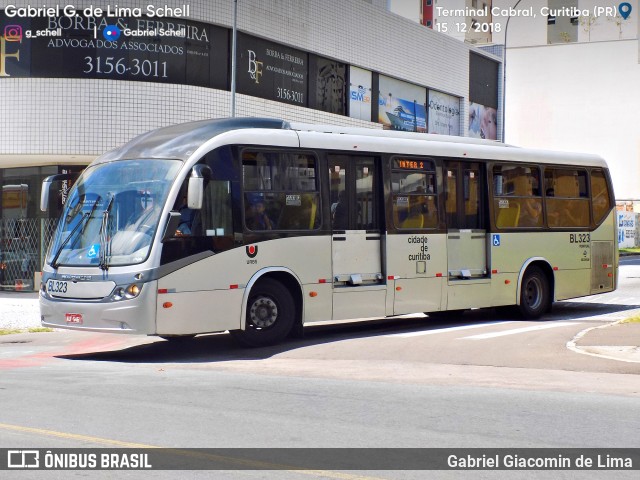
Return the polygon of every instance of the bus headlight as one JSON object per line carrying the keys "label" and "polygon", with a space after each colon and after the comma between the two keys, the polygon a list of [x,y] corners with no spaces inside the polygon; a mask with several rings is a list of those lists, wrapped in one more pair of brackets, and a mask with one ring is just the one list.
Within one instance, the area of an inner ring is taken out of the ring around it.
{"label": "bus headlight", "polygon": [[138,296],[142,289],[142,284],[131,284],[125,287],[121,286],[117,287],[111,296],[112,300],[117,301],[127,299],[132,299]]}

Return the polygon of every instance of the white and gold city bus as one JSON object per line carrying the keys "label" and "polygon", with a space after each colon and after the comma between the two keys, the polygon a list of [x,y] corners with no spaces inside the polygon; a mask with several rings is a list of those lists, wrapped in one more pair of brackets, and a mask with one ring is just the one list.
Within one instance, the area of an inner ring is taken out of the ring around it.
{"label": "white and gold city bus", "polygon": [[[481,140],[376,130],[302,125],[267,119],[221,119],[172,126],[148,133],[95,160],[75,182],[52,240],[43,273],[40,300],[42,325],[56,328],[155,335],[170,339],[228,330],[245,345],[270,345],[314,322],[514,305],[525,318],[538,318],[550,309],[553,301],[612,291],[617,285],[617,243],[613,192],[606,162],[597,156],[529,150]],[[50,185],[58,179],[50,177],[43,186],[42,208],[48,207]]]}

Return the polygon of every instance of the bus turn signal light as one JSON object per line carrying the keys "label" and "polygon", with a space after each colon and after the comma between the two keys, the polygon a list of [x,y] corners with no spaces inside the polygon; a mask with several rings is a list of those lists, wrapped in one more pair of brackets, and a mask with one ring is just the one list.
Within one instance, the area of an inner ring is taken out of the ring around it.
{"label": "bus turn signal light", "polygon": [[173,306],[172,302],[165,302],[162,304],[163,308],[167,309],[172,307]]}
{"label": "bus turn signal light", "polygon": [[315,297],[319,294],[317,292],[313,291],[312,290],[309,294],[310,297]]}

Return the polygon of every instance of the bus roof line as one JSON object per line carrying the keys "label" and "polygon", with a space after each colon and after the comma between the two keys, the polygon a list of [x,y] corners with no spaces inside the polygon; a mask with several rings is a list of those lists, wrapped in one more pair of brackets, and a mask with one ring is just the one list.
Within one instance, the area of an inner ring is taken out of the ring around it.
{"label": "bus roof line", "polygon": [[94,163],[103,163],[123,159],[177,159],[186,162],[199,149],[221,134],[233,131],[247,129],[266,129],[296,132],[300,143],[300,133],[304,132],[331,135],[337,135],[336,139],[349,136],[369,138],[378,140],[387,139],[410,140],[445,145],[447,150],[455,145],[469,148],[471,153],[488,152],[494,151],[499,158],[512,152],[522,160],[544,163],[569,161],[607,166],[603,159],[596,155],[546,151],[524,148],[493,141],[465,137],[387,130],[377,128],[349,127],[291,122],[280,119],[244,117],[234,118],[212,119],[173,125],[157,129],[139,136],[96,159]]}
{"label": "bus roof line", "polygon": [[223,119],[213,119],[177,124],[161,128],[145,133],[134,138],[125,144],[97,158],[95,163],[100,163],[123,159],[162,158],[171,158],[185,161],[201,146],[213,138],[223,133],[234,130],[255,128],[262,129],[269,129],[290,130],[289,123],[282,120],[267,118],[227,118]]}
{"label": "bus roof line", "polygon": [[289,128],[298,131],[305,131],[332,134],[341,134],[383,137],[399,139],[404,139],[428,141],[446,142],[466,144],[503,147],[520,148],[516,146],[495,141],[465,137],[433,134],[392,130],[385,130],[381,128],[351,127],[346,127],[330,125],[324,125],[310,124],[299,122],[289,122]]}

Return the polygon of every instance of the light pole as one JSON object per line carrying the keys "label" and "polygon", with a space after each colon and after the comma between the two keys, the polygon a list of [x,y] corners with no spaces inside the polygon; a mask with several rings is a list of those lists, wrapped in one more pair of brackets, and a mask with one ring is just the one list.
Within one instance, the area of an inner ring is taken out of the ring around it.
{"label": "light pole", "polygon": [[[506,100],[506,77],[507,55],[507,37],[509,22],[511,16],[508,16],[505,26],[504,46],[503,57],[503,70],[502,93],[502,135],[502,142],[505,143],[505,122]],[[518,0],[512,8],[514,11],[522,0]]]}
{"label": "light pole", "polygon": [[233,18],[232,41],[232,49],[231,56],[232,54],[231,65],[231,109],[230,116],[235,118],[236,114],[236,60],[237,38],[237,0],[233,0]]}

